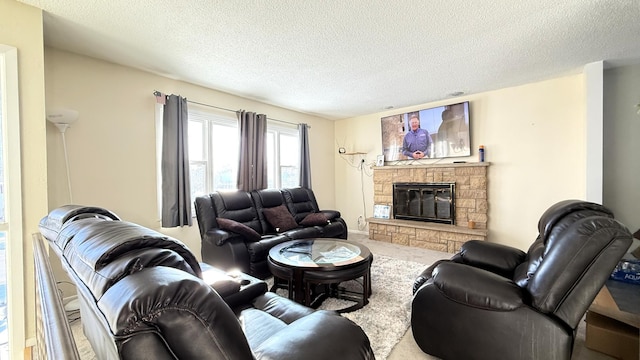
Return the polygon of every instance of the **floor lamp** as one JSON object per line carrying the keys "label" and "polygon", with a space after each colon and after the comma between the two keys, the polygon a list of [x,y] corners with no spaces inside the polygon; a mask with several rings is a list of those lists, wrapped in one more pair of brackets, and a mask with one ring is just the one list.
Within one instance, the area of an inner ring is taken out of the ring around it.
{"label": "floor lamp", "polygon": [[73,204],[70,175],[69,166],[68,155],[65,134],[66,130],[70,127],[70,125],[78,119],[78,111],[67,109],[58,109],[47,112],[47,120],[54,124],[59,130],[62,136],[63,145],[64,151],[65,163],[70,204]]}

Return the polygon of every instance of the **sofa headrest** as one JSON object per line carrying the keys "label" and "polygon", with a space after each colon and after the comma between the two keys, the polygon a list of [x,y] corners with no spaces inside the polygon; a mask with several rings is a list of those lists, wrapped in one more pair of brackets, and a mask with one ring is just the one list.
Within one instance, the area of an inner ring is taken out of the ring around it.
{"label": "sofa headrest", "polygon": [[77,205],[65,205],[51,211],[48,215],[41,219],[39,225],[39,229],[43,236],[50,241],[55,241],[58,235],[62,229],[65,223],[91,217],[98,218],[105,220],[120,220],[120,218],[114,213],[106,209],[98,207]]}
{"label": "sofa headrest", "polygon": [[[254,206],[249,193],[244,191],[231,191],[229,192],[222,191],[211,194],[215,204],[218,208],[217,210],[221,208],[227,211],[243,210]],[[222,214],[219,214],[220,217]]]}
{"label": "sofa headrest", "polygon": [[613,213],[605,207],[599,204],[578,200],[564,200],[553,205],[543,213],[538,223],[539,234],[537,238],[528,249],[527,254],[526,261],[519,265],[514,275],[514,280],[519,286],[526,287],[548,252],[556,246],[558,242],[563,242],[566,236],[567,230],[575,224],[579,220],[595,216],[609,218],[613,218]]}
{"label": "sofa headrest", "polygon": [[[538,225],[539,233],[542,237],[544,239],[548,238],[551,232],[560,220],[561,221],[566,215],[582,212],[582,215],[578,214],[573,220],[598,214],[604,216],[613,217],[613,213],[608,209],[602,205],[596,203],[579,200],[564,200],[553,205],[544,212],[539,221]],[[571,220],[569,223],[574,223]]]}
{"label": "sofa headrest", "polygon": [[130,251],[111,262],[99,270],[95,270],[87,268],[88,271],[78,271],[80,267],[85,267],[77,263],[73,264],[77,274],[91,291],[95,299],[99,300],[106,291],[116,283],[127,276],[146,269],[160,266],[173,268],[197,276],[191,265],[187,263],[185,259],[174,251],[169,249],[159,248],[143,248]]}
{"label": "sofa headrest", "polygon": [[[98,271],[108,264],[122,256],[126,256],[131,251],[142,249],[170,249],[185,259],[197,276],[201,276],[201,271],[198,262],[193,254],[182,242],[158,232],[133,223],[122,221],[91,221],[76,227],[77,231],[63,250],[63,255],[72,266],[84,266],[89,268],[93,271]],[[69,228],[76,226],[72,223]],[[65,232],[69,229],[65,228]]]}
{"label": "sofa headrest", "polygon": [[[613,269],[630,245],[632,240],[631,235],[627,228],[616,220],[610,217],[601,215],[596,215],[583,218],[574,222],[547,247],[546,251],[533,275],[527,285],[532,301],[533,306],[545,313],[553,312],[569,324],[576,324],[588,307],[589,303],[568,307],[580,310],[562,314],[568,309],[562,307],[563,302],[572,298],[577,302],[594,297],[606,280]],[[579,296],[568,296],[572,292],[578,292]]]}
{"label": "sofa headrest", "polygon": [[312,190],[304,187],[296,187],[294,188],[287,188],[282,190],[288,209],[294,217],[297,222],[302,221],[309,213],[318,212],[319,208],[314,194]]}
{"label": "sofa headrest", "polygon": [[[221,191],[210,194],[215,209],[216,217],[233,220],[244,224],[259,233],[263,232],[258,216],[258,212],[249,192],[243,191]],[[219,227],[216,221],[215,227]]]}
{"label": "sofa headrest", "polygon": [[264,189],[262,190],[255,190],[251,192],[251,195],[259,207],[269,208],[278,206],[284,204],[284,198],[281,191],[277,189]]}
{"label": "sofa headrest", "polygon": [[202,280],[175,269],[163,267],[153,267],[128,276],[112,286],[97,303],[111,328],[121,357],[134,359],[141,358],[153,359],[167,358],[167,353],[173,354],[175,358],[186,359],[202,358],[204,354],[211,359],[254,359],[240,323],[233,312],[216,292]]}

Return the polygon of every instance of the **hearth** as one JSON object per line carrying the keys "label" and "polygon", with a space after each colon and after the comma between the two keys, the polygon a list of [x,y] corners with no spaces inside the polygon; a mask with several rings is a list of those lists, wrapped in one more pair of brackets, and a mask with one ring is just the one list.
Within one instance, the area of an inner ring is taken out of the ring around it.
{"label": "hearth", "polygon": [[455,183],[393,183],[393,214],[395,219],[415,220],[420,221],[441,223],[455,225]]}

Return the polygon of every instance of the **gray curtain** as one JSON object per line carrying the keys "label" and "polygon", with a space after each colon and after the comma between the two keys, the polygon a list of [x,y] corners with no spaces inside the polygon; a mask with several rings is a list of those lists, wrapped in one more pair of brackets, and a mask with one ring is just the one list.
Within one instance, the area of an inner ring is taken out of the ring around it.
{"label": "gray curtain", "polygon": [[239,162],[237,184],[239,190],[249,191],[253,190],[264,189],[267,187],[267,176],[266,141],[266,130],[267,116],[264,114],[257,114],[253,112],[246,112],[242,110],[236,112],[238,120],[240,137]]}
{"label": "gray curtain", "polygon": [[162,152],[161,168],[162,178],[162,198],[161,221],[162,227],[192,226],[189,167],[188,146],[188,119],[187,100],[177,95],[169,95],[166,100],[163,113]]}
{"label": "gray curtain", "polygon": [[309,151],[309,147],[308,138],[309,138],[308,131],[309,127],[306,123],[298,124],[300,147],[300,186],[311,189],[311,167]]}

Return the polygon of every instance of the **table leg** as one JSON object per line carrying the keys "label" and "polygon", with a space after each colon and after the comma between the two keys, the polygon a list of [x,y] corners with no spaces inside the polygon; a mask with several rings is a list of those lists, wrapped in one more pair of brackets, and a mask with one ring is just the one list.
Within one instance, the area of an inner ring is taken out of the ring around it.
{"label": "table leg", "polygon": [[301,304],[306,305],[305,297],[303,280],[304,270],[296,268],[293,274],[293,291],[294,295],[293,300]]}

